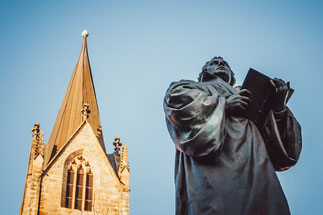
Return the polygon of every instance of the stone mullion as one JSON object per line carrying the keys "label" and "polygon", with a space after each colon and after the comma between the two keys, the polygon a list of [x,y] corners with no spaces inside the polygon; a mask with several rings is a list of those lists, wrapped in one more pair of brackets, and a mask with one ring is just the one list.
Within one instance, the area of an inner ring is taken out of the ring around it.
{"label": "stone mullion", "polygon": [[84,211],[85,205],[85,200],[86,184],[87,168],[86,169],[85,165],[82,165],[83,170],[84,168],[83,181],[83,185],[82,200],[82,204],[81,211]]}
{"label": "stone mullion", "polygon": [[72,199],[72,204],[71,209],[74,209],[75,207],[75,198],[76,188],[77,172],[77,165],[73,165],[72,168],[74,172],[73,184]]}
{"label": "stone mullion", "polygon": [[[92,206],[91,211],[94,211],[94,174],[92,177],[92,194],[91,199],[92,203],[91,208]],[[93,172],[92,173],[93,175]]]}

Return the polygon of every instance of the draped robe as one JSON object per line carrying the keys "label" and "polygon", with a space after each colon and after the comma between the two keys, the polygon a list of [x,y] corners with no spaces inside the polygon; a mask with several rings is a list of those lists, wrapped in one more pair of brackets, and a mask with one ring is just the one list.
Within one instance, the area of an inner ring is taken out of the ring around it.
{"label": "draped robe", "polygon": [[225,111],[225,103],[227,98],[238,91],[219,78],[209,82],[198,82],[183,80],[172,83],[166,93],[164,100],[164,106],[167,128],[176,147],[175,170],[176,209],[176,215],[212,215],[216,214],[225,215],[286,215],[290,213],[287,201],[275,172],[285,170],[296,164],[300,154],[302,141],[300,126],[289,109],[277,116],[271,109],[267,117],[264,127],[259,130],[252,121],[245,118],[229,116]]}

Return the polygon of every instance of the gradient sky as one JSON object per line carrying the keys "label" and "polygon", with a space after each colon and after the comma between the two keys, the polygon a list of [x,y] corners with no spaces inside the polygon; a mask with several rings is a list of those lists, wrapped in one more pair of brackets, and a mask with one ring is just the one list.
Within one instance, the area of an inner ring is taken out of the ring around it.
{"label": "gradient sky", "polygon": [[1,0],[0,9],[0,21],[1,25],[0,42],[1,76],[0,95],[2,124],[0,130],[2,139],[1,144],[1,215],[17,214],[22,200],[31,140],[31,130],[34,122],[39,122],[47,141],[81,49],[82,41],[81,32],[85,28],[89,31],[88,48],[107,152],[113,152],[112,142],[115,136],[120,136],[122,142],[128,145],[131,172],[130,215],[163,215],[174,214],[174,187],[173,178],[175,149],[166,129],[162,104],[164,94],[170,82],[182,79],[196,80],[203,64],[213,56],[220,55],[227,60],[236,74],[238,84],[241,84],[249,68],[252,67],[272,77],[279,77],[290,82],[295,92],[288,105],[302,126],[303,142],[303,150],[298,164],[290,170],[278,174],[293,215],[321,214],[323,199],[322,135],[323,131],[321,108],[323,104],[321,92],[323,77],[323,3],[319,1],[299,1],[295,0],[273,1],[166,1],[75,1],[13,1]]}

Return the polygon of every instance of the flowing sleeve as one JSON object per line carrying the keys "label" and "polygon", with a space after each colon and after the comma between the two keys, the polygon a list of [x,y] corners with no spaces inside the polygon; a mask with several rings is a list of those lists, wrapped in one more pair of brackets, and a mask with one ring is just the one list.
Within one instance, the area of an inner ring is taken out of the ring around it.
{"label": "flowing sleeve", "polygon": [[301,128],[299,124],[295,118],[290,110],[287,107],[285,112],[278,115],[271,111],[270,111],[266,121],[264,131],[265,131],[264,138],[269,155],[272,163],[276,171],[283,171],[288,169],[296,164],[299,158],[301,152],[302,146]]}
{"label": "flowing sleeve", "polygon": [[191,81],[179,81],[181,82],[172,83],[166,93],[164,100],[164,107],[166,118],[167,127],[171,137],[177,149],[183,153],[194,158],[200,158],[207,157],[215,161],[222,149],[224,136],[225,98],[215,93],[211,93],[206,89],[199,87],[198,83]]}

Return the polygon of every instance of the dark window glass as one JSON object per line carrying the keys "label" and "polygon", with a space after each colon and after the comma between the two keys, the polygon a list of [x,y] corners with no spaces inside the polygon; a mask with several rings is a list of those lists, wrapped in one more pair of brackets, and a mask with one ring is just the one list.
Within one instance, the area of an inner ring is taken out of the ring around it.
{"label": "dark window glass", "polygon": [[92,209],[92,205],[93,189],[93,176],[91,172],[89,172],[88,174],[87,172],[86,179],[86,185],[85,206],[85,210],[87,211],[91,211]]}
{"label": "dark window glass", "polygon": [[67,175],[67,179],[66,196],[65,207],[70,208],[72,208],[72,203],[73,187],[74,176],[74,172],[71,168],[70,171],[69,169]]}
{"label": "dark window glass", "polygon": [[77,171],[76,187],[75,194],[75,209],[77,209],[82,210],[82,206],[83,190],[83,184],[84,176],[84,172],[82,168],[79,168]]}

